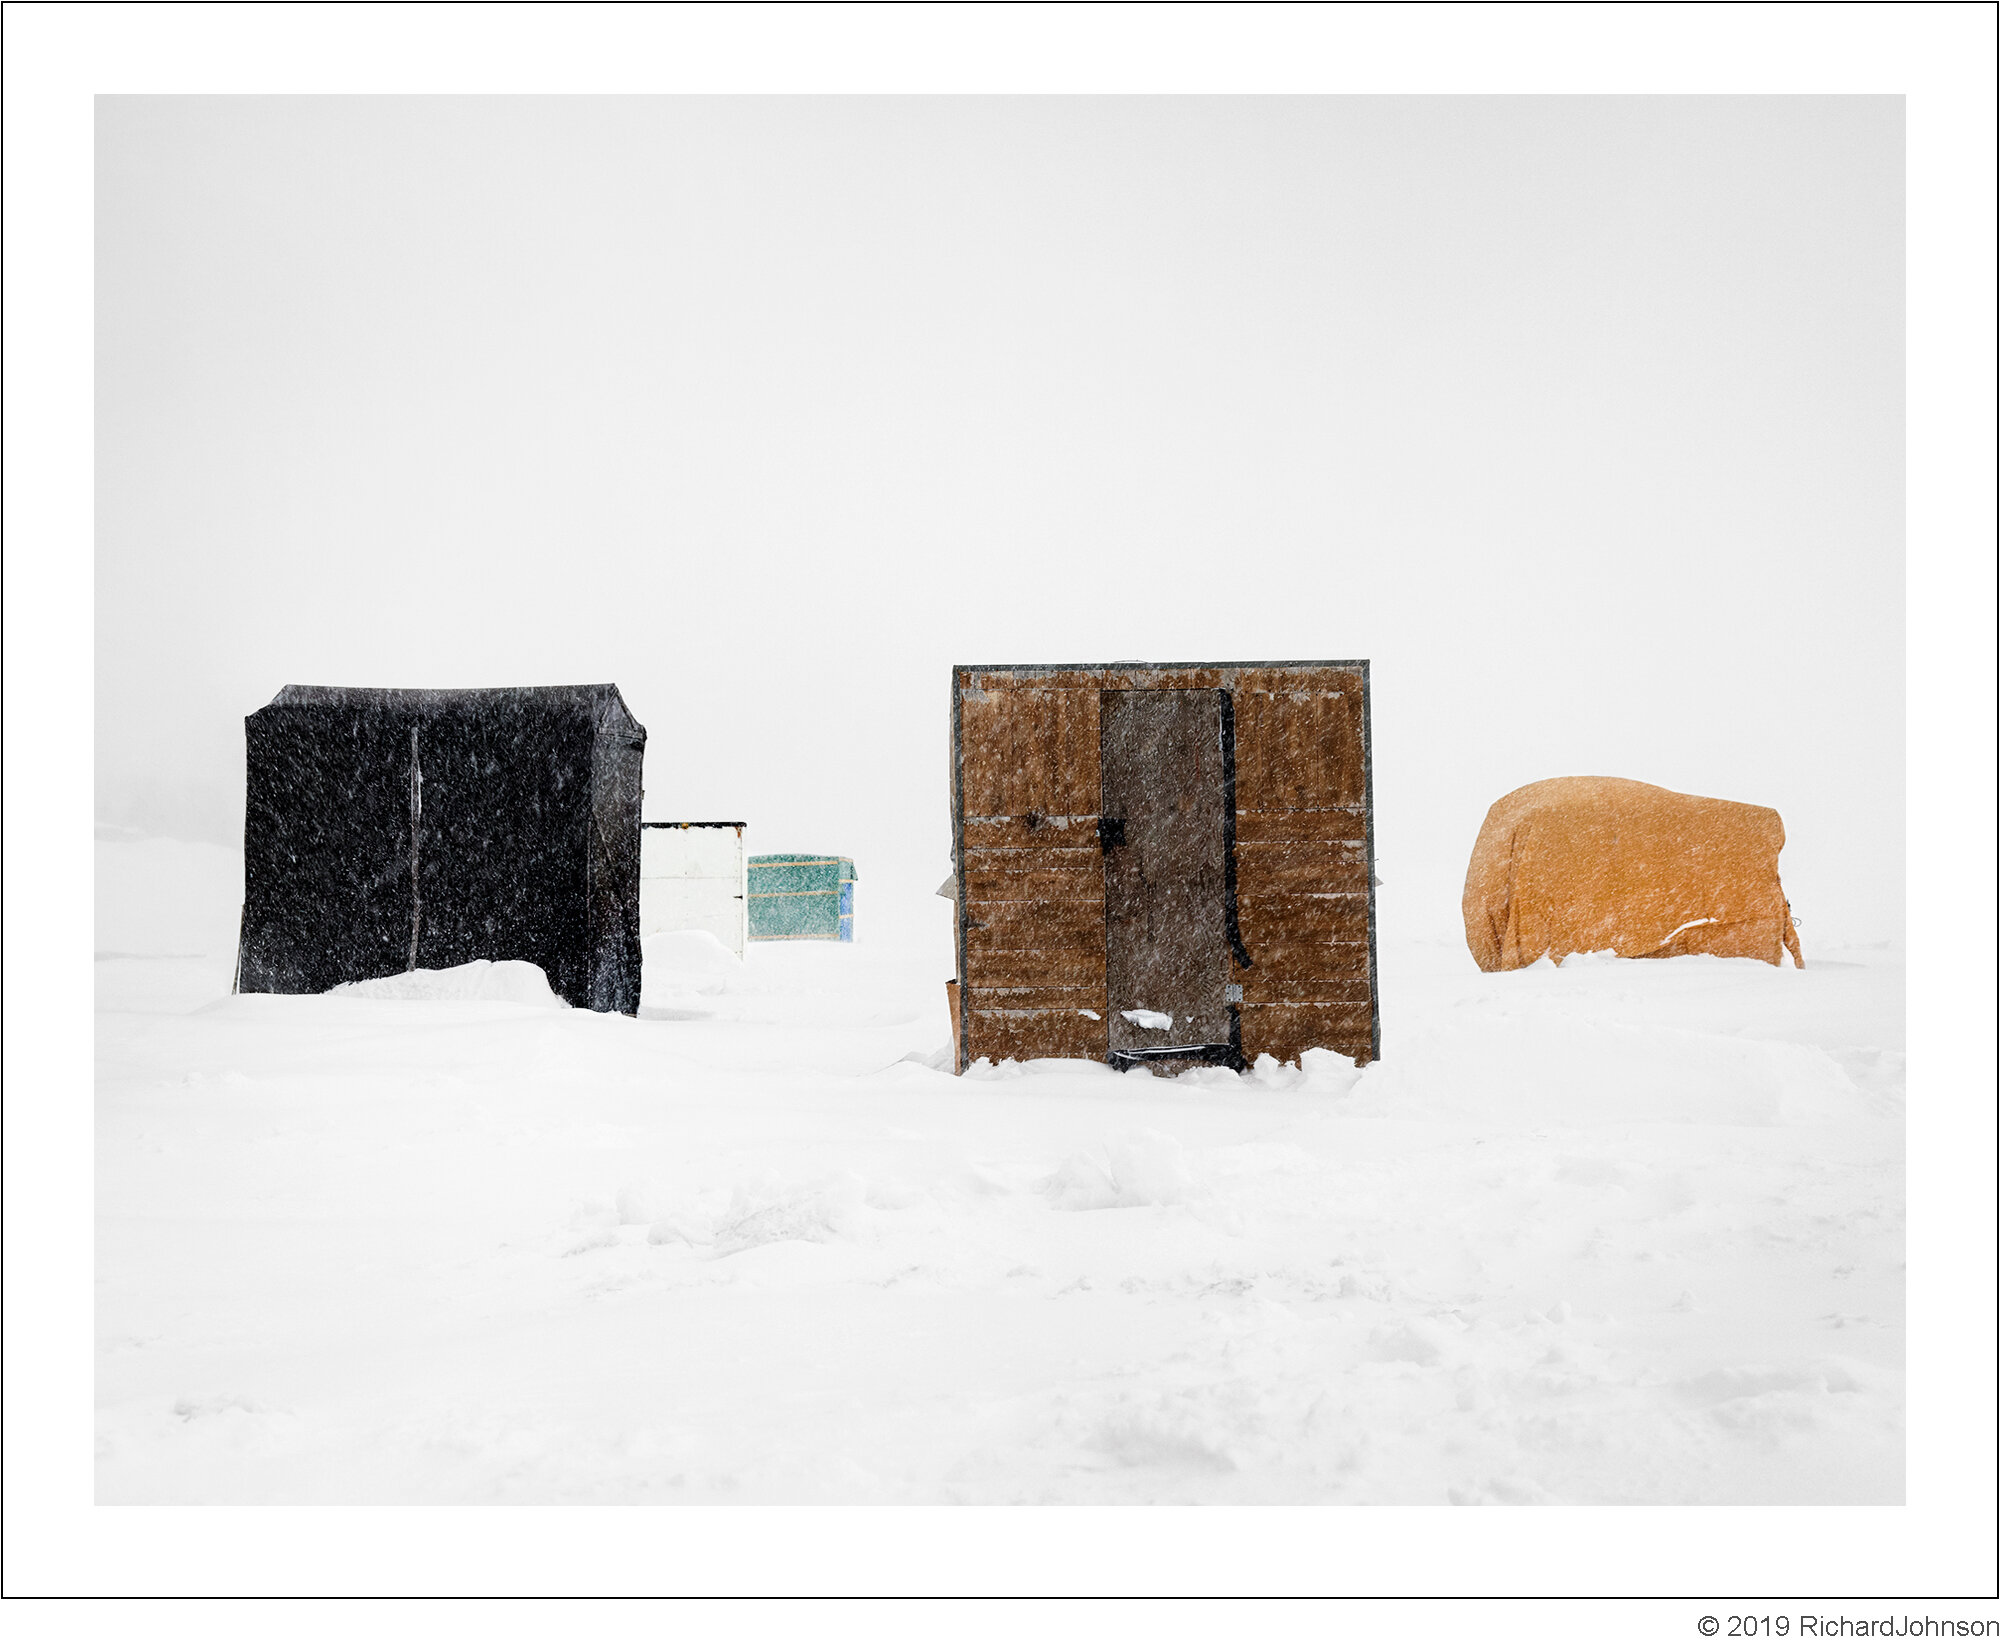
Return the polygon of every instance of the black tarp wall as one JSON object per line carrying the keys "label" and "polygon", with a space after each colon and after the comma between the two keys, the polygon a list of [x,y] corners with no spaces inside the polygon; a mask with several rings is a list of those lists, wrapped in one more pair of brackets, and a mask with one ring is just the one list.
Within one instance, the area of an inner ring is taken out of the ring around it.
{"label": "black tarp wall", "polygon": [[246,720],[245,899],[237,985],[243,992],[318,993],[338,983],[485,960],[532,960],[564,999],[595,1010],[636,1013],[640,994],[639,853],[644,732],[614,685],[446,691],[289,687]]}

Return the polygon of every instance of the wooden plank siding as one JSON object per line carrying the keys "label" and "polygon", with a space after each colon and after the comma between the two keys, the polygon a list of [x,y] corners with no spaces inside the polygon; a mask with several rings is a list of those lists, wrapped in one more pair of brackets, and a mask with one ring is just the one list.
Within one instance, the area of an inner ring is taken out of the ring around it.
{"label": "wooden plank siding", "polygon": [[966,896],[979,901],[1031,901],[1063,898],[1088,900],[1101,894],[1102,876],[1101,854],[1094,840],[1087,848],[1075,848],[1059,845],[1036,849],[968,849],[965,854]]}
{"label": "wooden plank siding", "polygon": [[954,837],[960,956],[960,1068],[979,1058],[1108,1057],[1104,859],[1096,833],[1102,786],[1099,752],[1102,691],[1228,688],[1233,710],[1236,796],[1234,864],[1238,926],[1251,966],[1229,961],[1229,979],[1240,988],[1241,1051],[1247,1062],[1267,1053],[1289,1063],[1316,1046],[1368,1061],[1378,1052],[1365,664],[956,668],[953,689]]}
{"label": "wooden plank siding", "polygon": [[1327,1048],[1353,1057],[1357,1063],[1370,1061],[1374,1007],[1369,1001],[1350,1003],[1300,1002],[1244,1005],[1242,1011],[1245,1058],[1267,1053],[1282,1062],[1296,1062],[1307,1049]]}
{"label": "wooden plank siding", "polygon": [[1253,965],[1231,970],[1241,992],[1242,1053],[1249,1062],[1266,1053],[1288,1063],[1314,1047],[1327,1047],[1366,1062],[1375,1055],[1369,774],[1366,749],[1365,678],[1359,669],[1242,670],[1232,683],[1236,736],[1236,869],[1240,931]]}
{"label": "wooden plank siding", "polygon": [[1361,691],[1359,678],[1333,675],[1321,685],[1271,690],[1235,687],[1238,811],[1289,812],[1362,806],[1365,799]]}
{"label": "wooden plank siding", "polygon": [[961,1059],[1104,1058],[1107,1046],[1103,874],[1096,827],[1099,805],[1099,692],[1093,683],[1007,680],[963,689],[957,697],[960,795],[958,876],[961,956]]}
{"label": "wooden plank siding", "polygon": [[967,998],[989,988],[1038,987],[1088,988],[1099,999],[1105,994],[1106,964],[1102,945],[1086,950],[1039,949],[1035,950],[967,950],[965,991]]}
{"label": "wooden plank siding", "polygon": [[1034,686],[1019,689],[965,692],[960,704],[964,815],[966,819],[1016,820],[1032,830],[1038,818],[1087,816],[1094,822],[1098,807],[1098,692],[1088,689],[1051,689]]}
{"label": "wooden plank siding", "polygon": [[1265,844],[1346,842],[1365,849],[1367,839],[1367,818],[1365,808],[1359,805],[1343,807],[1266,811],[1244,809],[1239,791],[1236,837],[1239,846]]}

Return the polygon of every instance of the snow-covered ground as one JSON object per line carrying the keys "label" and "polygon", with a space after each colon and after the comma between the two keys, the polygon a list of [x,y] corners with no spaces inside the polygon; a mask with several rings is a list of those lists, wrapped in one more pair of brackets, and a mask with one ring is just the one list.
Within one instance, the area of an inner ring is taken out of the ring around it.
{"label": "snow-covered ground", "polygon": [[638,1021],[564,1009],[506,967],[448,986],[291,998],[229,995],[238,868],[217,848],[99,842],[97,1105],[97,1489],[100,1502],[1900,1502],[1903,1493],[1903,970],[1890,949],[1814,952],[1804,973],[1733,960],[1591,961],[1485,977],[1458,944],[1384,941],[1384,1061],[1163,1078],[1070,1062],[948,1073],[942,938],[755,946],[745,962],[690,934],[651,940]]}

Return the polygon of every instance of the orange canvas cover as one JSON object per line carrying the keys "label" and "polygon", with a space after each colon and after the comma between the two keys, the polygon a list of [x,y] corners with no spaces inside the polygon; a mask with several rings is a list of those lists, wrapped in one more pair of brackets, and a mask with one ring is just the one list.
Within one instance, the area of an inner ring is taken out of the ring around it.
{"label": "orange canvas cover", "polygon": [[1510,970],[1550,957],[1609,950],[1631,958],[1700,954],[1753,958],[1780,966],[1785,948],[1802,967],[1802,953],[1778,876],[1778,859],[1785,837],[1779,813],[1766,807],[1689,795],[1618,777],[1565,777],[1532,783],[1505,796],[1490,808],[1474,846],[1464,889],[1463,913],[1467,943],[1482,971]]}

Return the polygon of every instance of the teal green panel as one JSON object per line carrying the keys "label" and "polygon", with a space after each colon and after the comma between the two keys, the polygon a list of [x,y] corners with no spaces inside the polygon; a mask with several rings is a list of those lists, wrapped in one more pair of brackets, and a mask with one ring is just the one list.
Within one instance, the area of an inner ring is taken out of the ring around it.
{"label": "teal green panel", "polygon": [[813,859],[798,857],[768,858],[751,858],[747,868],[748,890],[753,895],[763,894],[837,892],[840,881],[840,860],[832,858]]}
{"label": "teal green panel", "polygon": [[854,879],[852,859],[802,854],[767,854],[750,857],[746,866],[748,898],[748,934],[751,939],[806,939],[851,941],[852,883]]}
{"label": "teal green panel", "polygon": [[748,905],[748,934],[751,939],[800,938],[838,939],[840,923],[838,893],[751,895]]}

